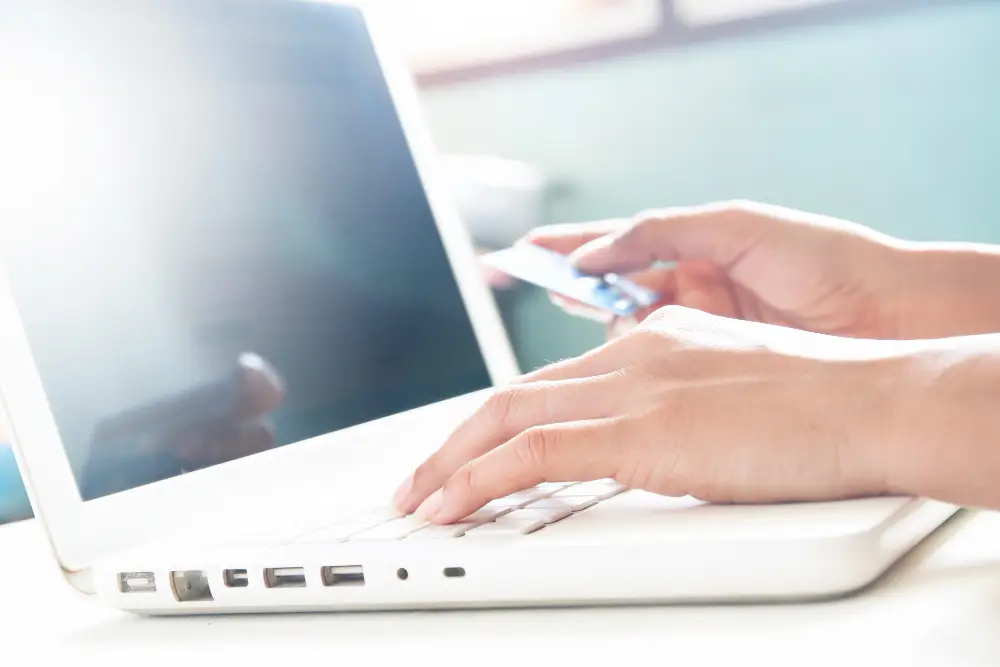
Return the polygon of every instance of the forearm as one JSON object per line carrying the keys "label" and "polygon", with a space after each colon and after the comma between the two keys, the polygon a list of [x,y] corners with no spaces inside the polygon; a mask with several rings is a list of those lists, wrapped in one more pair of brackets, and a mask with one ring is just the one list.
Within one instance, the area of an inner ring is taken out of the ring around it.
{"label": "forearm", "polygon": [[929,342],[922,350],[909,355],[898,367],[899,372],[896,395],[892,403],[891,427],[886,434],[889,447],[887,478],[890,492],[933,498],[965,506],[1000,509],[1000,335],[982,335]]}
{"label": "forearm", "polygon": [[896,274],[898,282],[896,303],[899,339],[926,339],[994,333],[1000,333],[1000,246],[980,244],[942,243],[910,243],[901,247],[904,269]]}

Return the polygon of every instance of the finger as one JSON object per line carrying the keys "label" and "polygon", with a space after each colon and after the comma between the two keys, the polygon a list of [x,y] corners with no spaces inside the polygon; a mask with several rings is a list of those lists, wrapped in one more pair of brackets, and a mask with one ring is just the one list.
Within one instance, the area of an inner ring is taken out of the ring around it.
{"label": "finger", "polygon": [[524,375],[514,381],[514,385],[542,382],[552,382],[584,378],[605,376],[617,373],[627,367],[633,356],[628,349],[615,341],[607,343],[576,357],[553,363]]}
{"label": "finger", "polygon": [[744,207],[726,204],[714,204],[700,207],[668,209],[639,214],[631,224],[615,234],[595,239],[573,253],[572,259],[581,270],[595,274],[614,272],[625,273],[642,270],[659,261],[675,261],[679,259],[698,259],[710,261],[723,268],[729,268],[775,221],[765,216],[755,214]]}
{"label": "finger", "polygon": [[495,392],[476,412],[455,430],[440,449],[429,457],[398,490],[392,502],[403,513],[412,512],[461,467],[522,432],[541,425],[599,418],[612,414],[619,404],[626,388],[622,379],[616,376],[566,380],[559,382],[538,382],[508,387]]}
{"label": "finger", "polygon": [[668,298],[673,295],[676,289],[676,272],[675,268],[655,268],[626,274],[625,277],[633,282],[657,293],[663,298]]}
{"label": "finger", "polygon": [[261,357],[250,352],[240,355],[238,362],[240,373],[240,394],[233,419],[237,421],[247,419],[256,419],[270,413],[283,401],[285,394],[285,384],[277,370]]}
{"label": "finger", "polygon": [[566,223],[539,227],[531,231],[517,242],[536,245],[564,255],[568,255],[585,244],[605,236],[619,232],[629,224],[629,219],[609,219],[596,221],[577,223]]}
{"label": "finger", "polygon": [[549,296],[551,302],[567,314],[571,316],[601,324],[607,324],[613,317],[613,313],[595,307],[576,300],[567,298],[559,294],[554,293],[550,293]]}
{"label": "finger", "polygon": [[[654,310],[662,306],[675,303],[675,297],[677,285],[674,268],[656,268],[625,275],[629,280],[654,292],[660,296],[657,303],[648,310]],[[550,292],[550,300],[570,315],[597,322],[605,325],[610,324],[613,318],[613,314],[590,305]]]}
{"label": "finger", "polygon": [[731,282],[719,268],[710,264],[680,263],[677,268],[677,305],[728,318],[738,318],[742,316]]}
{"label": "finger", "polygon": [[[678,283],[676,267],[654,269],[628,274],[629,279],[655,292],[658,296],[656,302],[649,306],[638,308],[629,319],[637,325],[641,323],[652,313],[667,305],[676,305],[678,301]],[[623,329],[618,335],[627,331]]]}
{"label": "finger", "polygon": [[526,430],[501,446],[468,463],[449,478],[440,491],[418,510],[427,520],[437,523],[451,523],[466,517],[491,501],[544,482],[585,481],[615,477],[621,468],[622,444],[628,441],[628,421],[619,418],[544,426]]}
{"label": "finger", "polygon": [[634,324],[640,324],[659,309],[669,305],[677,305],[725,317],[734,318],[741,317],[739,303],[733,290],[733,283],[722,269],[709,262],[683,261],[668,271],[672,282],[670,291],[661,291],[662,298],[650,307],[639,309],[633,316]]}

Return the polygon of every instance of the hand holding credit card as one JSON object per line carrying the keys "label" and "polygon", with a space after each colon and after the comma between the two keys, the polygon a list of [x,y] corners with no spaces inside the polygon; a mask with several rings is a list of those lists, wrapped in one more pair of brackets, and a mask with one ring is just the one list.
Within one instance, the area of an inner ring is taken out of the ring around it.
{"label": "hand holding credit card", "polygon": [[652,306],[660,299],[658,294],[617,274],[598,276],[584,274],[572,265],[568,257],[538,246],[523,244],[485,255],[480,259],[494,269],[567,298],[617,316],[628,317],[640,309]]}

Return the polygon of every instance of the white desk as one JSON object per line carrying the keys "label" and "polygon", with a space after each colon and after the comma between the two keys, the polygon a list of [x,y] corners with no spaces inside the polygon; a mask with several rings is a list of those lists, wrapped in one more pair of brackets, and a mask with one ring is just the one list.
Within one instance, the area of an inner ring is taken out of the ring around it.
{"label": "white desk", "polygon": [[381,656],[400,664],[541,664],[619,664],[635,655],[636,664],[689,665],[741,665],[753,660],[769,665],[900,665],[913,666],[1000,665],[1000,513],[962,514],[897,567],[884,581],[863,595],[838,601],[804,605],[639,608],[289,616],[144,619],[110,611],[69,589],[55,570],[40,528],[35,522],[0,527],[0,650],[4,657],[63,653],[68,667],[84,664],[145,666],[151,664],[236,666],[243,656],[281,661],[281,667],[311,664],[338,667],[360,660],[368,667]]}

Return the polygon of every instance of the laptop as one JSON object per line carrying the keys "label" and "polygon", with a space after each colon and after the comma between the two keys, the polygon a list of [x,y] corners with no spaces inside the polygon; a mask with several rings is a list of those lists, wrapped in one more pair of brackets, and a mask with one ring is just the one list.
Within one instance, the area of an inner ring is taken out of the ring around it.
{"label": "laptop", "polygon": [[392,491],[492,390],[518,374],[517,364],[468,237],[441,183],[413,86],[369,12],[353,5],[289,0],[1,0],[0,61],[5,65],[0,116],[5,184],[0,194],[2,269],[0,380],[5,417],[30,499],[68,583],[114,607],[147,615],[451,608],[815,599],[862,590],[949,518],[957,508],[928,500],[896,498],[755,507],[719,506],[624,489],[609,479],[541,485],[500,500],[459,529],[434,529],[388,509]]}

